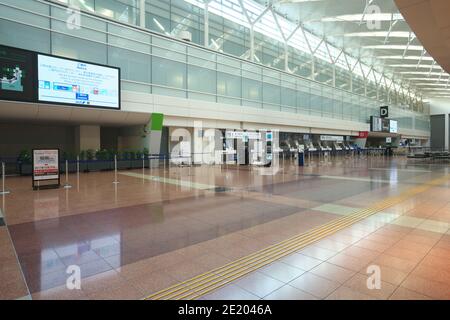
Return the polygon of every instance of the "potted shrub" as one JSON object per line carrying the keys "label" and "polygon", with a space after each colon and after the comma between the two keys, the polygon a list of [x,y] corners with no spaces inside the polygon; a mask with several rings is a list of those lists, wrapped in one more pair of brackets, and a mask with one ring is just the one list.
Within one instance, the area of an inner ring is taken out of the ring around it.
{"label": "potted shrub", "polygon": [[130,152],[131,167],[134,169],[138,168],[142,168],[142,153],[138,151],[137,152],[133,151]]}
{"label": "potted shrub", "polygon": [[17,162],[19,167],[19,171],[21,175],[31,175],[32,173],[32,156],[30,151],[28,150],[22,150],[19,154]]}
{"label": "potted shrub", "polygon": [[95,154],[96,161],[95,164],[97,169],[100,170],[109,170],[110,168],[109,154],[107,150],[103,149],[101,150],[97,150]]}

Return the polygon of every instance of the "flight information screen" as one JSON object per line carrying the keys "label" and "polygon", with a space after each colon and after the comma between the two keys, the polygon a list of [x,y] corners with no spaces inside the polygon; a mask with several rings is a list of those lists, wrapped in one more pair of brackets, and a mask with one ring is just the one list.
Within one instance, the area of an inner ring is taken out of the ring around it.
{"label": "flight information screen", "polygon": [[118,68],[114,68],[72,60],[56,57],[38,54],[38,100],[41,102],[75,105],[87,107],[97,107],[113,109],[120,109],[120,73]]}
{"label": "flight information screen", "polygon": [[35,53],[28,51],[4,46],[0,46],[0,100],[8,100],[32,102],[35,101],[36,92],[35,83]]}

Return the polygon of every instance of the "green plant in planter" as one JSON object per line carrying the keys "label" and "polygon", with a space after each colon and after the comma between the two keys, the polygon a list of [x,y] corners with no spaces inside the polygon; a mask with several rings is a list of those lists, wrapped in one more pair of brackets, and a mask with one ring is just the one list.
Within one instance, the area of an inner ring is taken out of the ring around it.
{"label": "green plant in planter", "polygon": [[30,151],[28,150],[22,150],[19,154],[18,158],[18,162],[25,163],[23,164],[28,164],[32,162],[32,156]]}
{"label": "green plant in planter", "polygon": [[86,159],[89,160],[93,160],[95,155],[95,151],[91,149],[90,149],[86,151]]}
{"label": "green plant in planter", "polygon": [[79,159],[82,160],[86,160],[86,152],[85,150],[81,150],[79,154]]}
{"label": "green plant in planter", "polygon": [[118,152],[114,150],[106,150],[106,160],[114,160],[114,156],[117,155],[117,159],[118,157],[119,159]]}
{"label": "green plant in planter", "polygon": [[142,150],[142,154],[143,154],[145,158],[148,158],[149,154],[149,149],[145,148]]}
{"label": "green plant in planter", "polygon": [[102,150],[98,150],[95,155],[95,158],[98,160],[108,160],[109,154],[107,150],[103,149]]}

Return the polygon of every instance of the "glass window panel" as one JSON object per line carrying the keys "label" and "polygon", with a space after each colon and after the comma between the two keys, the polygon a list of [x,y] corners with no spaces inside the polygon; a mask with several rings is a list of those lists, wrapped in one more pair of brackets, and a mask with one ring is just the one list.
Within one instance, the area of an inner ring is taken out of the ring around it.
{"label": "glass window panel", "polygon": [[182,89],[186,89],[186,66],[187,65],[162,58],[154,57],[152,59],[152,78],[153,84],[169,87],[177,88]]}
{"label": "glass window panel", "polygon": [[243,78],[242,81],[242,97],[247,100],[251,100],[260,101],[262,100],[262,89],[261,82],[249,79]]}
{"label": "glass window panel", "polygon": [[216,94],[216,87],[217,89],[216,80],[216,72],[211,70],[195,66],[188,66],[188,90],[213,94]]}
{"label": "glass window panel", "polygon": [[241,79],[240,77],[225,73],[219,72],[217,74],[217,95],[236,97],[240,98],[241,96]]}
{"label": "glass window panel", "polygon": [[127,50],[113,47],[109,47],[108,54],[108,59],[110,65],[116,66],[121,68],[121,78],[141,82],[146,82],[150,83],[151,79],[150,77],[151,69],[151,57],[148,55]]}
{"label": "glass window panel", "polygon": [[[65,35],[54,33],[52,33],[52,48],[53,54],[80,60],[102,64],[107,64],[107,49],[106,45]],[[84,50],[80,50],[81,47]]]}
{"label": "glass window panel", "polygon": [[36,51],[44,53],[50,53],[50,32],[45,30],[38,29],[33,27],[26,26],[15,22],[7,21],[0,18],[0,43],[10,46],[15,47]]}

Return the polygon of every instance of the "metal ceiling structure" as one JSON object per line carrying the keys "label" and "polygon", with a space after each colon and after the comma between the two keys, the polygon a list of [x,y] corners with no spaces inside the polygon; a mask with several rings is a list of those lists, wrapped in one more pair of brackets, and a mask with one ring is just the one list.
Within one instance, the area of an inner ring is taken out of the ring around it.
{"label": "metal ceiling structure", "polygon": [[425,98],[432,97],[450,97],[450,77],[425,50],[410,28],[397,8],[393,0],[275,0],[271,1],[263,0],[254,0],[260,4],[269,7],[279,15],[293,23],[298,25],[337,48],[341,48],[344,52],[357,59],[377,72],[414,91]]}
{"label": "metal ceiling structure", "polygon": [[[261,34],[284,45],[284,53],[275,59],[284,61],[284,72],[294,72],[289,67],[289,46],[311,57],[311,77],[314,81],[319,72],[318,67],[322,61],[331,64],[333,77],[325,82],[335,87],[337,75],[341,70],[357,75],[364,84],[363,92],[357,92],[382,101],[382,96],[388,96],[386,103],[391,103],[391,94],[396,97],[395,101],[402,107],[416,110],[417,106],[422,105],[423,97],[450,95],[450,91],[448,87],[449,75],[442,70],[423,48],[400,14],[392,0],[183,0],[204,10],[206,26],[208,22],[208,11],[240,25],[249,30],[250,48],[241,58],[260,63],[257,52],[263,44],[256,41],[255,33]],[[206,27],[204,45],[220,51],[220,39],[210,38]],[[445,83],[446,87],[439,86],[431,87],[427,84]],[[349,90],[353,91],[351,81]]]}

